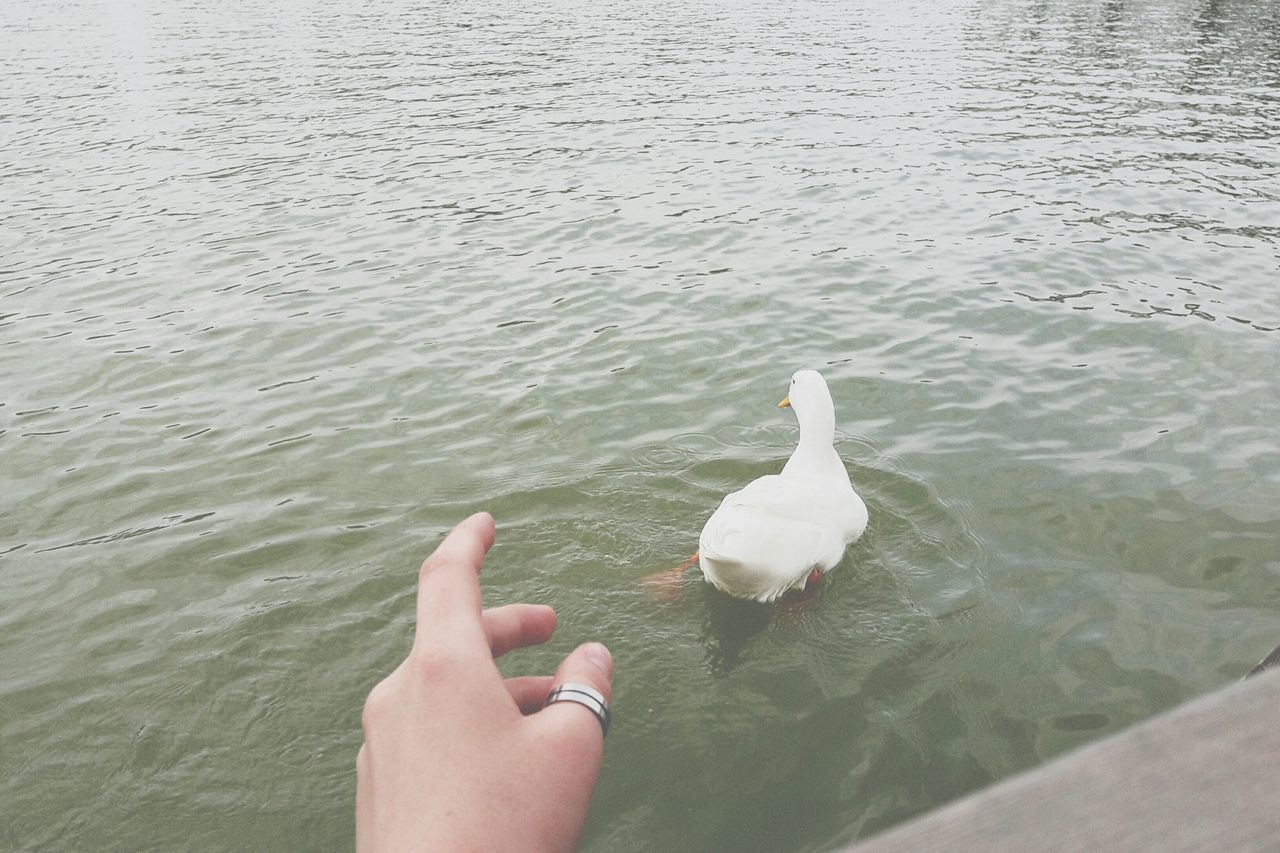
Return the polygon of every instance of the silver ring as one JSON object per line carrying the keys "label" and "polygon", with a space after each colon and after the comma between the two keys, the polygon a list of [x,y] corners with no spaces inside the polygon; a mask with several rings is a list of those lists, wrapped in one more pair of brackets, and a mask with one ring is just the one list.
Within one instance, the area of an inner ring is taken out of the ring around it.
{"label": "silver ring", "polygon": [[611,721],[611,711],[608,703],[603,694],[588,685],[577,683],[563,683],[553,688],[548,695],[543,707],[546,707],[556,702],[568,701],[577,703],[591,710],[598,720],[606,737]]}

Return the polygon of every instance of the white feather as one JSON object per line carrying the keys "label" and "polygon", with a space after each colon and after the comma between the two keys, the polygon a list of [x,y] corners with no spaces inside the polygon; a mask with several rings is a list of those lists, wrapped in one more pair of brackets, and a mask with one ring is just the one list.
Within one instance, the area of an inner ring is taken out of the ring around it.
{"label": "white feather", "polygon": [[834,449],[834,407],[824,379],[815,371],[798,371],[793,377],[788,399],[800,423],[800,441],[781,474],[761,477],[726,497],[704,526],[699,541],[699,565],[708,582],[731,595],[770,602],[790,589],[803,589],[812,570],[828,571],[839,562],[847,545],[862,536],[868,522],[867,507],[852,487],[843,464]]}

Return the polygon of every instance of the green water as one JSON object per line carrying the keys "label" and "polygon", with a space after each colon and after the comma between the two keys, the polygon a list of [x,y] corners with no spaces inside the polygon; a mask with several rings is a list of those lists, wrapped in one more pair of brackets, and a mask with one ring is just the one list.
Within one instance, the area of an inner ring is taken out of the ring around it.
{"label": "green water", "polygon": [[[500,529],[484,575],[487,602],[544,601],[560,612],[558,637],[503,663],[508,672],[547,671],[577,642],[600,638],[616,656],[615,719],[585,850],[822,850],[850,842],[1237,678],[1280,640],[1280,5],[1264,0],[673,3],[149,2],[35,2],[0,9],[0,755],[0,848],[18,850],[337,850],[349,848],[361,700],[408,648],[416,566],[450,525],[478,508],[494,512]],[[870,528],[816,596],[764,608],[728,600],[692,577],[674,601],[652,596],[640,580],[685,558],[721,495],[780,467],[797,437],[791,414],[774,408],[793,369],[821,368],[837,401],[838,447],[871,511]]]}

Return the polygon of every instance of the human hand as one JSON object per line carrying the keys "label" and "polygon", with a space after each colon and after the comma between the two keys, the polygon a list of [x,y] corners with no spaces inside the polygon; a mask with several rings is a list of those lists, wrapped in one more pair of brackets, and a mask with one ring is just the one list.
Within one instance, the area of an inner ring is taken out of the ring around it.
{"label": "human hand", "polygon": [[567,701],[541,707],[553,685],[569,682],[586,683],[609,698],[613,662],[606,647],[594,642],[578,647],[561,663],[554,676],[502,677],[493,660],[513,649],[545,642],[553,633],[557,618],[552,607],[516,603],[483,611],[478,572],[494,537],[494,520],[480,512],[458,525],[423,564],[420,571],[415,638],[409,656],[368,694],[363,713],[364,742],[357,757],[356,837],[358,851],[572,850],[584,824],[603,753],[602,727],[587,708]]}

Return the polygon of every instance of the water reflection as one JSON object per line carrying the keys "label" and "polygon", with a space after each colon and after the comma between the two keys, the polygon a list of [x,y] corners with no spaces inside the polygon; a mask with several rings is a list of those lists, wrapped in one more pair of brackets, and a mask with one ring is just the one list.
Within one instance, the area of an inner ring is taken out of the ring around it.
{"label": "water reflection", "polygon": [[708,663],[712,672],[723,675],[732,670],[736,665],[740,656],[753,638],[768,628],[779,608],[753,601],[734,598],[703,584],[703,597],[707,610],[707,631],[705,640],[707,647]]}

